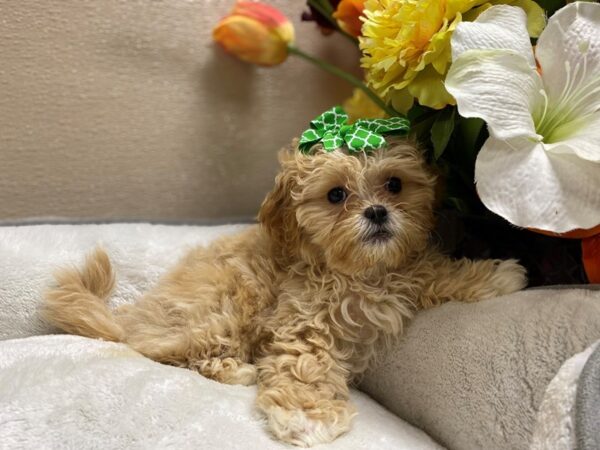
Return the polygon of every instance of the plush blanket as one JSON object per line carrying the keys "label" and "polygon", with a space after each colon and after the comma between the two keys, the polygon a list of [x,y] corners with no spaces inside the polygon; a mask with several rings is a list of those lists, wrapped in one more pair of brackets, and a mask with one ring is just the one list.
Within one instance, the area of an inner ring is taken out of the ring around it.
{"label": "plush blanket", "polygon": [[[161,448],[188,449],[283,449],[291,447],[273,441],[264,430],[262,421],[252,406],[256,391],[255,387],[228,386],[206,379],[191,371],[159,364],[141,356],[124,345],[111,343],[74,336],[56,335],[4,341],[0,345],[0,448],[138,449]],[[360,412],[351,431],[332,443],[321,447],[332,450],[363,449],[433,450],[442,449],[422,432],[402,421],[360,392],[353,392],[352,397]]]}
{"label": "plush blanket", "polygon": [[100,245],[108,251],[117,272],[117,285],[112,301],[114,305],[133,301],[145,291],[192,246],[206,244],[217,237],[237,232],[248,225],[230,225],[209,227],[136,224],[107,224],[103,225],[46,225],[11,227],[0,227],[0,340],[43,334],[56,331],[39,319],[38,308],[43,289],[53,282],[52,273],[58,268],[70,264],[81,265],[87,252]]}
{"label": "plush blanket", "polygon": [[[132,301],[153,283],[192,245],[204,244],[218,236],[239,231],[242,226],[203,227],[157,226],[142,224],[112,224],[114,225],[0,227],[0,340],[0,389],[0,447],[13,448],[134,449],[138,448],[253,449],[290,448],[270,439],[253,407],[255,388],[223,385],[204,378],[194,372],[155,363],[122,345],[72,336],[58,335],[27,337],[53,332],[38,316],[37,310],[44,288],[50,283],[52,270],[67,264],[80,264],[86,252],[101,244],[110,254],[118,275],[117,288],[112,301],[116,304]],[[404,422],[363,394],[353,390],[352,397],[360,412],[350,432],[323,449],[440,449],[426,434]]]}

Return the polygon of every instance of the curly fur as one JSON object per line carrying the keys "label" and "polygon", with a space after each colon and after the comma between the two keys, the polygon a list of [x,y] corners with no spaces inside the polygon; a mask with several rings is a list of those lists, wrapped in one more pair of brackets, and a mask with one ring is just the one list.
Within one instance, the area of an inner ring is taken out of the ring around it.
{"label": "curly fur", "polygon": [[[450,300],[472,301],[513,292],[525,286],[525,270],[514,261],[477,261],[448,259],[428,243],[433,224],[434,179],[416,148],[408,142],[399,142],[390,149],[352,156],[340,150],[327,154],[317,147],[312,155],[303,155],[290,147],[280,153],[281,170],[259,212],[259,224],[232,238],[217,241],[209,247],[193,249],[158,285],[135,303],[110,311],[105,302],[115,281],[107,255],[100,248],[90,255],[83,270],[69,269],[58,272],[56,285],[47,293],[43,311],[48,320],[67,332],[128,343],[132,348],[157,361],[191,369],[223,383],[259,385],[257,405],[267,419],[269,429],[278,439],[304,447],[332,440],[349,429],[355,410],[349,401],[349,385],[369,366],[379,345],[400,334],[414,311]],[[389,239],[374,239],[375,227],[364,215],[365,208],[375,204],[386,206],[389,214],[385,226]],[[349,194],[344,202],[332,205],[326,198],[330,189],[340,186]],[[389,177],[402,179],[402,190],[395,195],[384,188]]]}

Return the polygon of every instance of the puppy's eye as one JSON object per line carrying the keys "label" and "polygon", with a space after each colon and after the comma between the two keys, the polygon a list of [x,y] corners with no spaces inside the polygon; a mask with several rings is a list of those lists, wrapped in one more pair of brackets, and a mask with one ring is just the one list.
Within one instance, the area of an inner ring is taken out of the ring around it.
{"label": "puppy's eye", "polygon": [[337,187],[332,189],[328,192],[327,197],[329,202],[335,204],[342,202],[347,198],[347,194],[345,190],[341,187]]}
{"label": "puppy's eye", "polygon": [[387,190],[391,193],[395,194],[399,193],[402,189],[402,183],[400,179],[396,177],[393,177],[389,178],[385,185],[386,190]]}

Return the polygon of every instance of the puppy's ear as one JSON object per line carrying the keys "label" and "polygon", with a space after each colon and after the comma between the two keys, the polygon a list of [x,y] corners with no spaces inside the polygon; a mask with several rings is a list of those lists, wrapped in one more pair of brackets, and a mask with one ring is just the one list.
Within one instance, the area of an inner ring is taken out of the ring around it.
{"label": "puppy's ear", "polygon": [[281,250],[287,253],[293,252],[298,242],[298,226],[293,205],[292,193],[296,187],[299,174],[299,169],[295,147],[293,145],[280,151],[279,158],[281,169],[276,177],[274,187],[267,195],[261,206],[258,216],[258,220],[275,244],[279,246]]}

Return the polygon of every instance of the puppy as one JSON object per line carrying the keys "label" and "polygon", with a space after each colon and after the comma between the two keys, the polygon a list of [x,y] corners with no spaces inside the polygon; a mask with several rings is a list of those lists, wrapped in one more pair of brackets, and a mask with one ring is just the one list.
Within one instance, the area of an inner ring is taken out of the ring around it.
{"label": "puppy", "polygon": [[418,150],[408,142],[398,142],[389,148],[366,154],[349,154],[341,149],[328,153],[316,145],[308,156],[291,147],[280,154],[281,169],[258,214],[259,224],[234,237],[222,239],[205,248],[195,248],[150,291],[137,302],[111,311],[106,304],[115,280],[107,255],[100,249],[91,254],[82,270],[64,270],[56,275],[57,284],[47,293],[43,311],[48,321],[67,332],[124,343],[155,361],[195,370],[205,376],[224,383],[248,385],[258,383],[257,407],[263,412],[274,437],[302,447],[330,441],[349,429],[355,410],[349,401],[349,384],[367,368],[379,346],[401,332],[405,322],[414,311],[450,300],[473,301],[513,292],[526,286],[525,270],[513,260],[449,260],[428,243],[433,224],[434,179]]}

